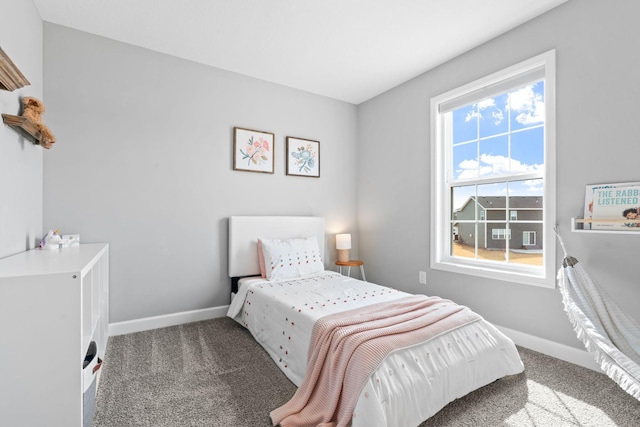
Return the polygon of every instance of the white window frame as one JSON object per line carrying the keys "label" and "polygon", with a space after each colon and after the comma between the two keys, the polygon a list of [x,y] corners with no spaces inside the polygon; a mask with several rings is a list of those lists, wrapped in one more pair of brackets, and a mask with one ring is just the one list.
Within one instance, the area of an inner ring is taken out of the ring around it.
{"label": "white window frame", "polygon": [[[555,288],[555,235],[553,229],[555,221],[556,180],[555,145],[556,124],[555,115],[555,49],[542,54],[432,98],[430,103],[431,153],[431,228],[430,267],[434,269],[551,288]],[[478,91],[490,90],[494,87],[499,87],[510,81],[516,81],[523,76],[541,69],[544,76],[545,122],[544,132],[545,144],[544,162],[543,225],[542,235],[544,243],[543,266],[539,267],[513,263],[498,263],[451,256],[450,218],[451,202],[447,189],[447,180],[449,176],[449,155],[445,141],[444,128],[444,114],[440,114],[440,106],[452,102],[457,99],[465,99],[471,103],[478,99]]]}

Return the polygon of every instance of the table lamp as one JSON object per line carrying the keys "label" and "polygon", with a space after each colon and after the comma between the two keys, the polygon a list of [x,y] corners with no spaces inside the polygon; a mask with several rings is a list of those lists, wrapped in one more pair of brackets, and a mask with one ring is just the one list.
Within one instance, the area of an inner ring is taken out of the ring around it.
{"label": "table lamp", "polygon": [[351,248],[351,234],[336,234],[336,247],[338,254],[338,261],[345,262],[349,261],[349,251]]}

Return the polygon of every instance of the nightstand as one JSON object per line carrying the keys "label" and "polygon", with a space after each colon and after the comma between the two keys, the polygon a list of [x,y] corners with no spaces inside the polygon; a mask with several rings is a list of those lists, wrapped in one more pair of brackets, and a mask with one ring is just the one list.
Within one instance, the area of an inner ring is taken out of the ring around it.
{"label": "nightstand", "polygon": [[360,267],[360,271],[361,275],[363,281],[366,281],[364,270],[364,262],[360,260],[351,260],[347,261],[336,261],[335,263],[338,267],[338,272],[343,275],[343,268],[347,267],[347,276],[350,276],[350,271],[351,267]]}

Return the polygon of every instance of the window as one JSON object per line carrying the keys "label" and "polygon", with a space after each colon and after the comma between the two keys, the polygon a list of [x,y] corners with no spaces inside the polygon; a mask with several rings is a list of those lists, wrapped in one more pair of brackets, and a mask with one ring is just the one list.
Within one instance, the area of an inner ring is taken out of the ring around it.
{"label": "window", "polygon": [[555,211],[555,50],[546,53],[431,99],[431,170],[432,175],[431,268],[542,286],[553,287],[555,282],[555,243],[553,231]]}
{"label": "window", "polygon": [[504,240],[511,239],[511,230],[507,229],[493,229],[492,232],[492,239],[495,240]]}
{"label": "window", "polygon": [[535,246],[536,244],[536,232],[534,231],[524,231],[523,234],[523,245],[526,246]]}

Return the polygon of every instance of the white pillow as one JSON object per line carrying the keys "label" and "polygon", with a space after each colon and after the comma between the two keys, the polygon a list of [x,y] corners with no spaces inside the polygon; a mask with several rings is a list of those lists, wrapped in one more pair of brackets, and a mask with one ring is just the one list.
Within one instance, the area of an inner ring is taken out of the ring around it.
{"label": "white pillow", "polygon": [[320,253],[316,235],[308,238],[290,239],[285,240],[269,239],[260,239],[265,263],[266,279],[272,281],[307,276],[315,273],[324,271],[324,262]]}

